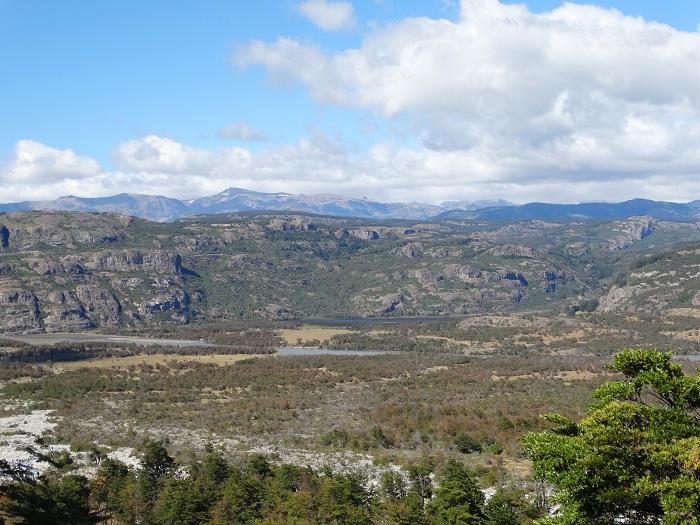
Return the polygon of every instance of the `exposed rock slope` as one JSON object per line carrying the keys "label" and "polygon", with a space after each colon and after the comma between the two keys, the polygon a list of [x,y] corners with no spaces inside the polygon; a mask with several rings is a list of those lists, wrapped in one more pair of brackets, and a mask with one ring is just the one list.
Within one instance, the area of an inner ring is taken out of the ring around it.
{"label": "exposed rock slope", "polygon": [[[600,296],[618,271],[646,254],[682,242],[700,242],[700,230],[696,224],[658,221],[647,216],[596,223],[542,221],[536,220],[507,224],[492,221],[386,222],[279,213],[207,216],[164,225],[114,214],[15,212],[0,214],[0,331],[62,331],[109,327],[264,317],[268,318],[480,314],[486,312],[561,311],[583,299]],[[621,281],[600,301],[600,310],[690,308],[700,299],[690,293],[696,281],[689,261],[698,259],[698,253],[688,248],[687,272],[672,274],[670,269]],[[647,300],[650,289],[666,290]]]}

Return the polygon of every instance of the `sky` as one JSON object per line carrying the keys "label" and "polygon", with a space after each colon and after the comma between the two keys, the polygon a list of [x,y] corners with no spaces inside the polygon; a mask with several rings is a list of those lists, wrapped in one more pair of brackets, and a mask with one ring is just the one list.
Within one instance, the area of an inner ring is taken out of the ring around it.
{"label": "sky", "polygon": [[186,199],[212,195],[233,186],[262,192],[329,193],[392,202],[440,202],[504,199],[514,202],[617,202],[638,197],[686,203],[700,197],[700,2],[687,0],[526,1],[488,0],[258,0],[254,3],[236,0],[0,0],[0,202],[55,199],[61,196],[102,197],[123,193],[140,193]]}

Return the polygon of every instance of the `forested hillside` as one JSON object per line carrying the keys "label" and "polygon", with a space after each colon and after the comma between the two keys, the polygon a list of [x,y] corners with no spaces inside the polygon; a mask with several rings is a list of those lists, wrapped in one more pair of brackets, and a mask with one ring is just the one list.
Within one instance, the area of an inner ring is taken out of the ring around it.
{"label": "forested hillside", "polygon": [[[650,256],[700,241],[700,229],[696,223],[662,221],[649,217],[590,222],[533,220],[517,222],[446,220],[431,222],[400,221],[382,222],[294,214],[260,213],[201,217],[165,224],[109,214],[16,212],[0,214],[0,329],[7,331],[70,331],[110,327],[132,327],[250,319],[293,319],[315,317],[441,316],[504,312],[562,312],[594,309],[602,296],[604,311],[629,310],[628,302],[638,295],[645,304],[650,293],[665,294],[675,283],[665,281],[642,295],[628,288]],[[696,309],[692,292],[697,280],[690,268],[693,254],[668,258],[667,271],[674,271],[674,264],[683,266],[683,293],[675,293],[672,299],[654,302],[654,309]]]}

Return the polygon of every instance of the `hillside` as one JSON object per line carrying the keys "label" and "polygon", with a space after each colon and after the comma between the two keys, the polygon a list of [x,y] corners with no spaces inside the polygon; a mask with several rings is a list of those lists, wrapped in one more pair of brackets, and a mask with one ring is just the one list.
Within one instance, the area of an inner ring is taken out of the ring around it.
{"label": "hillside", "polygon": [[658,219],[681,221],[697,221],[700,217],[697,200],[686,204],[640,199],[616,203],[596,203],[562,204],[532,203],[517,205],[505,200],[447,201],[437,205],[415,202],[406,203],[380,202],[366,198],[356,198],[331,194],[291,194],[282,192],[266,193],[237,188],[229,188],[217,194],[190,200],[180,200],[157,195],[125,194],[96,198],[66,196],[53,200],[0,204],[0,212],[23,211],[74,211],[123,214],[160,222],[168,222],[191,216],[268,210],[325,215],[339,217],[357,217],[376,220],[469,220],[482,219],[507,221],[530,220],[566,220],[624,219],[633,216],[648,215]]}
{"label": "hillside", "polygon": [[697,206],[692,203],[685,204],[650,200],[646,199],[635,199],[618,203],[591,203],[569,204],[533,203],[511,206],[491,206],[473,210],[450,210],[439,215],[434,218],[460,218],[502,220],[514,221],[532,219],[567,220],[615,219],[643,215],[647,215],[660,219],[683,221],[697,219],[698,213]]}
{"label": "hillside", "polygon": [[[538,311],[557,313],[588,305],[606,292],[614,278],[642,257],[700,241],[700,229],[696,223],[661,221],[647,216],[598,222],[532,220],[510,223],[495,221],[374,221],[274,212],[201,216],[166,225],[114,214],[13,212],[0,215],[0,329],[7,331],[62,331],[256,318],[283,319],[318,317],[435,316]],[[601,301],[601,309],[626,309],[624,301],[610,299],[620,288],[619,284]],[[658,307],[692,307],[692,297],[681,294]],[[688,273],[689,288],[696,278]]]}
{"label": "hillside", "polygon": [[665,252],[639,259],[628,271],[620,275],[608,292],[601,299],[599,307],[600,312],[620,312],[700,317],[700,245],[690,245],[681,249]]}

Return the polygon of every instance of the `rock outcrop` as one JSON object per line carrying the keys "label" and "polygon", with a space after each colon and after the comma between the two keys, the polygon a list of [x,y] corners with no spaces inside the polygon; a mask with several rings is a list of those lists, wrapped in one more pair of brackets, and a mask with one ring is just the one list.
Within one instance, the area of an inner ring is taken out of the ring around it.
{"label": "rock outcrop", "polygon": [[120,251],[108,251],[92,254],[84,259],[84,266],[93,270],[106,271],[125,272],[142,271],[147,272],[151,271],[159,273],[176,274],[181,272],[181,256],[174,252],[160,250],[144,252],[136,250],[124,250]]}
{"label": "rock outcrop", "polygon": [[2,329],[10,331],[15,331],[36,330],[40,328],[39,315],[40,317],[39,301],[35,294],[23,288],[18,283],[6,282],[0,288],[0,318],[2,321]]}
{"label": "rock outcrop", "polygon": [[78,299],[85,309],[85,315],[89,318],[93,318],[96,325],[105,326],[113,326],[118,324],[120,319],[121,305],[114,295],[107,289],[99,285],[88,284],[76,286],[75,293]]}
{"label": "rock outcrop", "polygon": [[[86,330],[99,327],[142,326],[255,318],[354,317],[392,315],[421,316],[494,313],[520,313],[539,310],[562,312],[583,298],[599,298],[599,311],[655,312],[695,310],[700,306],[698,248],[700,224],[662,221],[646,217],[600,222],[527,220],[512,224],[453,220],[415,223],[368,221],[304,215],[290,212],[196,217],[171,224],[156,224],[112,214],[14,212],[0,215],[0,331],[42,331]],[[645,252],[655,255],[619,278],[616,286],[602,293],[600,276],[617,276]],[[682,240],[687,247],[668,256],[662,252]]]}

